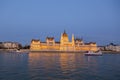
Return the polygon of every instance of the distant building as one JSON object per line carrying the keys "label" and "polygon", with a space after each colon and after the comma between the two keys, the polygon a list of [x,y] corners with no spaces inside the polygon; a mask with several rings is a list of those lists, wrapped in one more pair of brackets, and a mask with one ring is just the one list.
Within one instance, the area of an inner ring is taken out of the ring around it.
{"label": "distant building", "polygon": [[75,46],[78,47],[82,45],[84,45],[84,43],[82,39],[76,38],[75,41]]}
{"label": "distant building", "polygon": [[74,35],[72,35],[72,39],[70,42],[67,34],[64,30],[64,33],[61,34],[60,42],[55,42],[54,37],[48,37],[46,38],[46,42],[41,42],[40,40],[32,39],[30,46],[30,50],[33,51],[49,50],[53,50],[64,51],[90,51],[88,50],[97,51],[98,50],[97,45],[95,42],[84,43],[82,39],[77,39],[79,38],[75,39],[74,40]]}
{"label": "distant building", "polygon": [[99,50],[104,51],[105,51],[105,46],[98,46]]}
{"label": "distant building", "polygon": [[46,40],[47,45],[50,46],[54,46],[55,44],[55,42],[54,37],[47,37]]}
{"label": "distant building", "polygon": [[120,45],[108,44],[110,45],[105,46],[105,50],[109,51],[113,51],[120,52]]}
{"label": "distant building", "polygon": [[3,42],[2,45],[3,48],[6,49],[19,49],[21,44],[20,44],[16,42]]}

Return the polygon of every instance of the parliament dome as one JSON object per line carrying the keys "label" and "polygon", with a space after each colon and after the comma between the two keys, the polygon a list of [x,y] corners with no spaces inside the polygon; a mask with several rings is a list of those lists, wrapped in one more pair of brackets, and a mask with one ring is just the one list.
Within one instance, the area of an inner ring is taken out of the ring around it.
{"label": "parliament dome", "polygon": [[68,37],[68,36],[65,30],[64,33],[61,35],[64,37]]}

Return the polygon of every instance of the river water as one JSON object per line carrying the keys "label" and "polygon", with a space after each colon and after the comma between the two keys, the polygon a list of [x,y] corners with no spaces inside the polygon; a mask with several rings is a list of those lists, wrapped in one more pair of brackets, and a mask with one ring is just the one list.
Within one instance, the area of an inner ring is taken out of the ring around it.
{"label": "river water", "polygon": [[27,54],[27,53],[22,54],[18,53],[5,53],[1,52],[0,55],[0,80],[120,80],[120,54],[112,54],[106,53],[108,54],[103,54],[103,56],[86,56],[82,53],[31,53]]}

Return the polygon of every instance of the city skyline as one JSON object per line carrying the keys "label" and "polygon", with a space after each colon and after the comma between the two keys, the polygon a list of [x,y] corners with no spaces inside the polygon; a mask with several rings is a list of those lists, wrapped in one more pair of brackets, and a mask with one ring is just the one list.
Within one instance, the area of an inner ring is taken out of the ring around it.
{"label": "city skyline", "polygon": [[[58,41],[60,40],[60,36],[65,29],[68,34],[69,35],[74,34],[76,38],[82,38],[87,42],[93,41],[95,42],[99,45],[104,45],[112,42],[113,43],[120,44],[120,36],[119,38],[120,31],[119,33],[120,27],[120,1],[118,0],[101,0],[97,1],[93,0],[89,1],[89,0],[63,0],[59,1],[53,0],[47,0],[41,1],[37,0],[35,1],[29,0],[23,1],[25,0],[18,1],[14,0],[8,1],[10,0],[2,0],[4,1],[0,1],[0,38],[0,42],[5,41],[12,41],[19,42],[23,44],[30,44],[31,39],[40,39],[41,41],[45,41],[46,37],[49,36],[55,37],[55,40]],[[70,35],[69,38],[71,38]]]}

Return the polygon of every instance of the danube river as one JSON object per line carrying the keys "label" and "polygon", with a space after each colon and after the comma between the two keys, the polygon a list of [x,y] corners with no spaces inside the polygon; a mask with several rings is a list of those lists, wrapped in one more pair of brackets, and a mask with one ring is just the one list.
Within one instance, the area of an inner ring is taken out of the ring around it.
{"label": "danube river", "polygon": [[0,80],[120,80],[120,54],[112,54],[106,53],[108,54],[103,54],[103,56],[86,56],[82,53],[33,53],[25,54],[27,53],[22,54],[18,53],[5,53],[1,52],[0,55]]}

